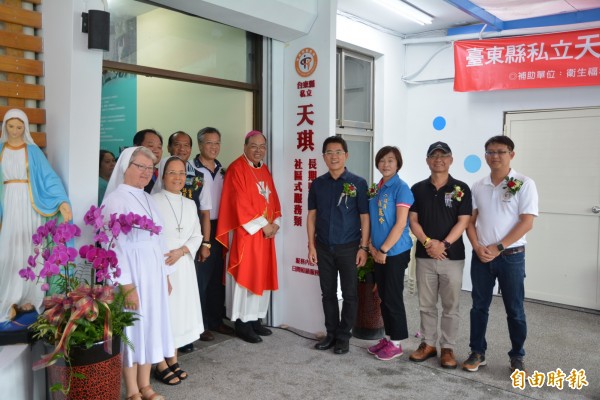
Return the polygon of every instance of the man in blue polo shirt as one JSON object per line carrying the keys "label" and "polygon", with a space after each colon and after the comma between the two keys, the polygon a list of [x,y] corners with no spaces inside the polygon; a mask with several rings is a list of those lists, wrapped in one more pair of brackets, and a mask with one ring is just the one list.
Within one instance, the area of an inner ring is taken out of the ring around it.
{"label": "man in blue polo shirt", "polygon": [[[416,351],[408,358],[417,363],[437,355],[437,347],[438,337],[441,350],[440,364],[444,368],[456,368],[457,364],[454,353],[458,334],[460,318],[459,311],[459,302],[465,259],[465,250],[462,236],[469,222],[472,211],[472,202],[470,188],[463,182],[455,179],[448,173],[453,160],[450,147],[445,142],[437,142],[428,147],[426,162],[431,172],[430,177],[413,185],[412,190],[415,200],[410,210],[409,216],[411,229],[418,241],[416,252],[416,273],[420,311],[422,342]],[[440,327],[440,335],[438,336],[438,296],[441,300],[442,312]]]}
{"label": "man in blue polo shirt", "polygon": [[[307,227],[308,237],[308,253],[309,261],[318,266],[327,335],[325,339],[315,345],[317,350],[326,350],[333,347],[336,354],[346,354],[349,350],[349,341],[357,310],[357,268],[365,265],[368,256],[369,222],[369,215],[366,180],[348,171],[345,167],[348,156],[348,147],[344,139],[338,136],[327,137],[323,144],[323,157],[329,171],[313,181],[309,191]],[[337,295],[337,280],[339,272],[343,299],[341,320]]]}

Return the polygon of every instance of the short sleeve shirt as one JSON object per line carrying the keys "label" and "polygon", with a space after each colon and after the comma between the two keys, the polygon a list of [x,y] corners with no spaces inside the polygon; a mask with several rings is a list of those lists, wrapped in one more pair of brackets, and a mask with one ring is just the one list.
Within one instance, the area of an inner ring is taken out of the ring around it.
{"label": "short sleeve shirt", "polygon": [[[410,210],[418,214],[418,221],[427,236],[440,241],[444,240],[457,222],[459,216],[470,216],[472,212],[472,199],[471,192],[467,184],[450,176],[447,183],[438,190],[431,182],[430,178],[424,180],[417,183],[411,188],[415,201]],[[466,255],[462,236],[456,240],[446,252],[448,260],[464,260]],[[416,258],[430,258],[422,244],[418,241],[416,251]]]}
{"label": "short sleeve shirt", "polygon": [[224,169],[219,161],[215,160],[216,168],[215,166],[214,172],[211,171],[202,164],[198,154],[193,162],[196,169],[203,173],[203,178],[210,190],[208,190],[211,200],[212,208],[210,208],[210,220],[217,220],[219,214],[221,194],[223,187],[225,169]]}
{"label": "short sleeve shirt", "polygon": [[[360,242],[361,236],[360,214],[368,214],[367,184],[365,179],[353,174],[347,170],[336,180],[328,172],[313,181],[310,188],[308,198],[308,210],[316,210],[316,238],[318,242],[329,246],[356,243]],[[344,184],[353,184],[356,188],[356,196],[343,195]]]}
{"label": "short sleeve shirt", "polygon": [[[397,207],[401,207],[410,208],[414,201],[413,195],[408,185],[396,175],[385,183],[379,182],[377,194],[369,200],[369,206],[371,233],[371,241],[374,247],[378,249],[386,240],[397,220]],[[388,250],[387,255],[394,256],[409,250],[412,246],[412,240],[410,236],[408,219],[407,217],[406,225],[399,240]]]}
{"label": "short sleeve shirt", "polygon": [[[486,246],[499,243],[513,228],[518,223],[520,215],[525,214],[538,215],[538,195],[536,186],[533,180],[512,169],[507,176],[524,182],[516,194],[511,194],[508,190],[504,181],[495,187],[489,175],[476,182],[472,187],[473,203],[473,209],[478,211],[476,226],[477,235],[480,244]],[[526,244],[526,235],[515,242],[510,247],[522,246]]]}
{"label": "short sleeve shirt", "polygon": [[187,198],[192,199],[196,204],[197,209],[203,211],[212,209],[212,204],[210,196],[210,188],[206,187],[211,184],[205,180],[202,172],[195,168],[189,160],[186,164],[186,181],[184,187],[181,191],[182,195]]}

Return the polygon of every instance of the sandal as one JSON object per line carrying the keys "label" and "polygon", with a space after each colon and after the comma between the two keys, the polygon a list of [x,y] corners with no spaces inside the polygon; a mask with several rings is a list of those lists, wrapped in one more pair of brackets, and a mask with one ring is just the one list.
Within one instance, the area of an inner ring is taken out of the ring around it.
{"label": "sandal", "polygon": [[126,398],[126,400],[143,400],[143,398],[142,394],[138,392]]}
{"label": "sandal", "polygon": [[[154,377],[158,380],[167,385],[171,385],[172,386],[177,385],[181,383],[181,379],[169,368],[167,363],[167,368],[159,372],[158,365],[154,370]],[[173,382],[176,378],[178,381]],[[144,387],[147,388],[148,386]]]}
{"label": "sandal", "polygon": [[177,361],[176,363],[175,363],[171,365],[167,364],[170,370],[178,377],[180,381],[187,379],[188,375],[186,371],[182,370],[179,365]]}
{"label": "sandal", "polygon": [[[152,388],[150,384],[140,389],[142,400],[166,400],[164,396],[157,394]],[[147,396],[145,393],[146,391],[146,394],[149,390],[153,393]]]}

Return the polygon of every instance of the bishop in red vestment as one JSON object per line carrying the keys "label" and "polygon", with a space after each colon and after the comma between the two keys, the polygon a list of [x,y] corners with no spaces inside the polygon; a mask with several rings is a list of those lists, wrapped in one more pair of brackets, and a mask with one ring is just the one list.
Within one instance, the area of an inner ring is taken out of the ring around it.
{"label": "bishop in red vestment", "polygon": [[227,268],[228,275],[227,286],[228,315],[235,323],[237,335],[244,340],[254,344],[263,340],[259,337],[271,334],[270,330],[261,325],[259,319],[266,316],[271,291],[278,289],[277,266],[274,237],[279,229],[281,214],[281,207],[271,174],[263,161],[266,154],[266,138],[261,132],[252,131],[245,137],[244,154],[234,161],[227,170],[223,187],[216,238],[229,253]]}

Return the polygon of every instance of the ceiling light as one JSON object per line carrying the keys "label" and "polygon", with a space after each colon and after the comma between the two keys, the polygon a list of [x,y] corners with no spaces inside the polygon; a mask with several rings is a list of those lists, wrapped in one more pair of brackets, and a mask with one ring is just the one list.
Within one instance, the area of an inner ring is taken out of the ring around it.
{"label": "ceiling light", "polygon": [[400,0],[373,0],[377,3],[395,12],[404,17],[421,25],[428,25],[432,23],[433,17],[410,4]]}

